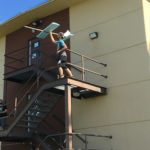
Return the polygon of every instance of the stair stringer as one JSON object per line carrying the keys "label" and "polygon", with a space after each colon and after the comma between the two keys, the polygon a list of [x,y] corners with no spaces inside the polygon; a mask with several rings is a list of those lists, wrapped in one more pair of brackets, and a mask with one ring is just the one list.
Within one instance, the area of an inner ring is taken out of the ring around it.
{"label": "stair stringer", "polygon": [[47,73],[46,70],[43,70],[39,68],[35,67],[33,69],[35,73],[36,71],[38,78],[39,78],[43,77],[46,81],[50,82],[56,80],[56,76],[58,76],[53,72],[52,71],[53,70],[57,68],[58,67],[51,67],[53,68],[49,69],[49,72],[51,69],[51,73],[52,74]]}
{"label": "stair stringer", "polygon": [[40,87],[37,91],[32,97],[30,101],[25,107],[22,111],[18,116],[8,128],[8,129],[2,132],[1,135],[6,136],[10,135],[9,134],[18,122],[23,116],[30,107],[34,102],[38,96],[39,96],[41,92],[47,89],[48,89],[52,88],[56,86],[65,85],[66,83],[66,79],[62,79],[64,80],[58,80],[51,82],[45,84]]}

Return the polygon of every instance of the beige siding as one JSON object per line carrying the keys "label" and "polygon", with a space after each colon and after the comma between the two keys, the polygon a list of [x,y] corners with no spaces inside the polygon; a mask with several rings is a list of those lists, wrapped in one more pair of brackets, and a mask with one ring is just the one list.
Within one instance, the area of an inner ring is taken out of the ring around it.
{"label": "beige siding", "polygon": [[3,77],[4,71],[4,61],[5,47],[5,37],[1,37],[3,38],[0,38],[0,98],[4,99],[3,98],[3,83],[4,75]]}
{"label": "beige siding", "polygon": [[[102,62],[108,63],[108,67],[106,68],[86,62],[86,67],[108,75],[108,79],[102,79],[104,78],[88,75],[86,77],[87,81],[91,81],[102,86],[108,87],[108,95],[101,97],[79,101],[73,100],[73,128],[77,131],[87,133],[94,133],[114,136],[110,143],[102,143],[104,149],[126,150],[142,150],[140,149],[148,150],[150,146],[148,139],[150,138],[150,108],[149,110],[150,102],[150,93],[149,95],[150,83],[149,58],[147,51],[147,40],[145,37],[145,26],[143,14],[143,6],[141,0],[97,0],[88,0],[83,3],[81,3],[70,8],[70,20],[71,30],[75,35],[71,40],[71,48],[76,51]],[[90,40],[88,34],[95,31],[99,32],[99,38],[94,40]],[[80,65],[80,59],[72,55],[71,61]],[[149,26],[147,26],[146,34]],[[146,15],[148,19],[148,13]],[[150,3],[146,0],[148,4]],[[93,140],[93,145],[95,145]]]}
{"label": "beige siding", "polygon": [[[146,41],[145,40],[145,36],[143,24],[143,20],[142,9],[141,10],[137,10],[133,12],[130,14],[126,14],[122,16],[109,21],[103,24],[97,24],[99,25],[89,27],[89,28],[81,31],[75,32],[75,36],[72,37],[71,45],[72,49],[80,50],[80,52],[85,54],[86,55],[90,56],[95,57],[108,54],[109,53],[111,53],[115,51],[120,51],[125,49],[126,48],[134,46],[141,44]],[[89,40],[88,34],[95,31],[98,31],[100,36],[98,40]]]}
{"label": "beige siding", "polygon": [[94,26],[98,24],[105,24],[103,23],[108,22],[111,20],[115,20],[115,19],[124,15],[129,14],[140,9],[141,9],[142,5],[140,4],[142,4],[141,0],[131,0],[133,1],[127,0],[126,1],[120,0],[104,0],[85,0],[85,2],[78,4],[75,6],[71,7],[70,11],[71,15],[71,28],[73,32],[78,32],[76,31],[84,30],[89,27]]}

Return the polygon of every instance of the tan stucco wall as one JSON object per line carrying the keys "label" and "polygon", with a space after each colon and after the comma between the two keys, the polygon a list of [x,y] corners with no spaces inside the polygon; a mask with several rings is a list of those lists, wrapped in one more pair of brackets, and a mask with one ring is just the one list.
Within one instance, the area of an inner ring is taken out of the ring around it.
{"label": "tan stucco wall", "polygon": [[4,79],[3,81],[4,77],[4,61],[5,47],[5,37],[1,37],[3,38],[0,38],[0,98],[3,99],[3,83]]}
{"label": "tan stucco wall", "polygon": [[[149,95],[150,83],[149,58],[147,51],[147,45],[145,33],[145,27],[143,13],[143,7],[142,0],[88,0],[70,8],[70,29],[74,35],[71,40],[71,49],[100,61],[108,64],[108,68],[104,68],[98,65],[94,65],[86,62],[86,67],[94,69],[94,70],[108,75],[108,79],[104,79],[101,77],[93,76],[89,75],[86,77],[87,81],[92,81],[97,84],[108,88],[108,95],[101,97],[80,101],[72,100],[73,114],[73,127],[75,131],[87,133],[92,133],[108,135],[112,135],[113,139],[109,142],[104,142],[101,147],[105,149],[122,150],[149,150],[150,144],[149,140],[150,138],[150,94]],[[95,31],[99,32],[99,38],[94,40],[90,40],[88,34]],[[79,64],[79,59],[72,55],[71,61]]]}

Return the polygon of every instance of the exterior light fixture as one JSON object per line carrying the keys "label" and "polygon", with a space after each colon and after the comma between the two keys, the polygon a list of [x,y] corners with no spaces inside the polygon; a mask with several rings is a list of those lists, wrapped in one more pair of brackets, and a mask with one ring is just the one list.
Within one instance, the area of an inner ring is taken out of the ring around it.
{"label": "exterior light fixture", "polygon": [[81,98],[80,89],[79,87],[76,87],[72,89],[72,96],[75,98],[79,98],[80,99]]}
{"label": "exterior light fixture", "polygon": [[90,33],[89,36],[91,40],[98,38],[98,32],[92,32],[94,33]]}
{"label": "exterior light fixture", "polygon": [[35,30],[33,28],[32,31],[33,35],[35,32]]}
{"label": "exterior light fixture", "polygon": [[36,27],[40,25],[41,23],[42,25],[42,20],[39,20],[32,22],[32,25]]}
{"label": "exterior light fixture", "polygon": [[77,92],[74,92],[72,93],[73,97],[80,97],[80,93],[76,91]]}

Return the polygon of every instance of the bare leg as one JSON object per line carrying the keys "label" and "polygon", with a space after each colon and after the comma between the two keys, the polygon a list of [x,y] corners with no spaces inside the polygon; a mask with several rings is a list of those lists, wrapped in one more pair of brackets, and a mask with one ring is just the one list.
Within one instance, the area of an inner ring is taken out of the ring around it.
{"label": "bare leg", "polygon": [[64,76],[62,67],[58,66],[58,70],[60,75],[60,78],[63,78]]}
{"label": "bare leg", "polygon": [[66,68],[65,70],[69,77],[73,77],[72,73],[69,68]]}

